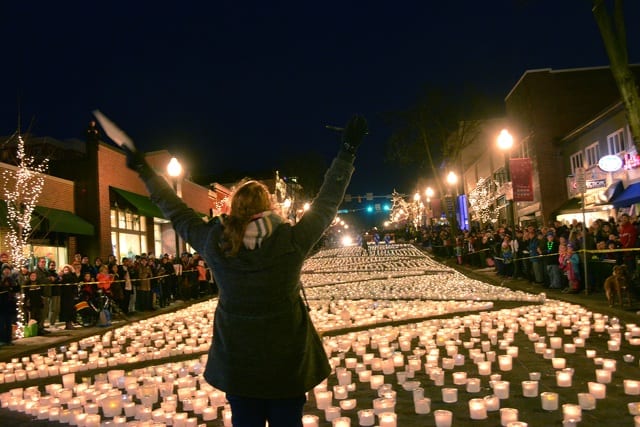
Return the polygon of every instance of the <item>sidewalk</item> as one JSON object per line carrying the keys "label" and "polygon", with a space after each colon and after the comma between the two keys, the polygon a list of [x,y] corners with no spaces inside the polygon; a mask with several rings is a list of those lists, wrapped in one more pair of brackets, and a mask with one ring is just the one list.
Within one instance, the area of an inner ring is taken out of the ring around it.
{"label": "sidewalk", "polygon": [[110,330],[118,328],[125,325],[129,322],[133,322],[141,320],[185,308],[192,304],[200,302],[206,299],[201,299],[185,301],[178,300],[166,307],[157,309],[153,311],[135,312],[129,314],[126,319],[118,315],[114,315],[111,325],[106,327],[93,326],[89,327],[77,327],[73,330],[64,330],[64,323],[57,323],[55,328],[46,328],[52,332],[47,335],[19,339],[13,341],[12,345],[4,346],[0,347],[0,362],[10,362],[13,358],[27,357],[35,353],[46,353],[49,348],[65,345],[71,342],[75,342],[87,337],[103,333]]}
{"label": "sidewalk", "polygon": [[563,293],[559,290],[544,288],[540,284],[532,283],[522,278],[514,279],[506,278],[498,276],[494,268],[486,268],[482,269],[476,268],[466,265],[458,265],[455,258],[442,259],[427,251],[423,251],[432,258],[470,277],[498,286],[502,286],[534,294],[545,293],[547,298],[564,301],[584,306],[593,311],[618,318],[625,323],[636,323],[640,322],[640,301],[632,300],[631,306],[620,307],[619,304],[611,308],[608,304],[604,292],[598,292],[586,294],[583,292],[576,294]]}

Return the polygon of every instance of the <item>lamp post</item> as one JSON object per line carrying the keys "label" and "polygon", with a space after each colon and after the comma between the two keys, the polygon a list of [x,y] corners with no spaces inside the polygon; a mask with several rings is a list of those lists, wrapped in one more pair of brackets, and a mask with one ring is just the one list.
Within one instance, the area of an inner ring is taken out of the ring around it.
{"label": "lamp post", "polygon": [[[507,184],[511,182],[510,164],[511,150],[513,146],[513,138],[507,129],[502,129],[497,139],[498,148],[504,152],[505,176]],[[515,226],[515,211],[513,201],[513,190],[511,186],[511,198],[507,198],[507,206],[506,217],[508,225]]]}
{"label": "lamp post", "polygon": [[427,206],[426,218],[427,226],[431,226],[431,199],[434,195],[434,191],[431,187],[427,187],[425,191]]}
{"label": "lamp post", "polygon": [[[178,182],[183,173],[183,168],[179,161],[174,157],[172,157],[169,162],[167,166],[167,171],[168,175],[172,178],[173,188],[177,195],[180,197],[181,195],[178,191]],[[180,251],[180,239],[178,233],[174,228],[175,241],[176,259],[179,259]]]}
{"label": "lamp post", "polygon": [[458,181],[458,177],[456,173],[451,170],[447,175],[446,180],[449,185],[449,189],[451,194],[451,188],[455,188],[455,192],[450,195],[451,200],[453,201],[452,205],[452,226],[453,230],[457,230],[456,206],[457,203],[458,189],[457,185]]}

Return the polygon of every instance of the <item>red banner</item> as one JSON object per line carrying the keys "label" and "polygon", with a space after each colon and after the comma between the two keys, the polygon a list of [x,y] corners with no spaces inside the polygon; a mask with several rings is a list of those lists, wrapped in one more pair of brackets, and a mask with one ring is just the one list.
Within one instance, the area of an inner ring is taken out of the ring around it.
{"label": "red banner", "polygon": [[533,186],[533,169],[531,158],[514,158],[510,160],[509,164],[513,190],[513,200],[517,202],[520,201],[534,201]]}

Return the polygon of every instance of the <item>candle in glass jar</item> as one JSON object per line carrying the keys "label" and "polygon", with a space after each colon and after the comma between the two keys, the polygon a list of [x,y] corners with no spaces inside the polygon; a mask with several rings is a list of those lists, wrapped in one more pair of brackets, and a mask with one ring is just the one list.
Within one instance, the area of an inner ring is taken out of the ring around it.
{"label": "candle in glass jar", "polygon": [[344,399],[339,402],[340,409],[345,410],[351,410],[355,408],[357,403],[356,399]]}
{"label": "candle in glass jar", "polygon": [[544,392],[540,394],[541,400],[542,409],[549,411],[554,411],[558,409],[559,405],[558,394],[553,392]]}
{"label": "candle in glass jar", "polygon": [[478,393],[480,390],[481,382],[479,378],[468,378],[466,384],[466,391],[469,393]]}
{"label": "candle in glass jar", "polygon": [[452,376],[453,376],[453,383],[456,385],[461,385],[466,384],[467,380],[467,373],[465,372],[454,372]]}
{"label": "candle in glass jar", "polygon": [[362,370],[358,372],[358,378],[360,382],[369,382],[371,378],[372,372],[371,370]]}
{"label": "candle in glass jar", "polygon": [[522,388],[523,396],[526,397],[537,397],[538,393],[539,384],[538,381],[534,381],[528,380],[530,381],[522,381],[521,386],[522,384]]}
{"label": "candle in glass jar", "polygon": [[501,425],[505,427],[511,422],[518,421],[518,410],[514,408],[500,408]]}
{"label": "candle in glass jar", "polygon": [[475,420],[483,420],[487,418],[487,414],[486,403],[484,399],[479,398],[469,399],[468,403],[470,419]]}
{"label": "candle in glass jar", "polygon": [[317,409],[322,410],[326,409],[327,407],[331,406],[333,393],[330,391],[319,391],[315,393]]}
{"label": "candle in glass jar", "polygon": [[565,343],[564,346],[564,352],[567,353],[575,353],[576,349],[576,344],[572,343]]}
{"label": "candle in glass jar", "polygon": [[371,375],[370,382],[370,386],[372,390],[377,390],[384,382],[384,375]]}
{"label": "candle in glass jar", "polygon": [[375,414],[373,410],[371,409],[364,409],[358,411],[358,417],[359,425],[368,427],[369,426],[373,426],[375,421]]}
{"label": "candle in glass jar", "polygon": [[502,371],[511,371],[512,369],[512,356],[507,354],[508,355],[499,355],[498,357],[499,369]]}
{"label": "candle in glass jar", "polygon": [[441,390],[442,394],[442,398],[443,402],[448,403],[453,403],[457,402],[458,396],[458,389],[456,388],[442,388]]}
{"label": "candle in glass jar", "polygon": [[379,419],[379,427],[397,427],[397,414],[393,412],[384,412],[378,415]]}
{"label": "candle in glass jar", "polygon": [[640,393],[640,381],[634,380],[627,379],[623,380],[624,391],[626,395],[639,395]]}
{"label": "candle in glass jar", "polygon": [[564,358],[555,357],[551,359],[552,361],[552,367],[555,369],[565,369],[566,367],[566,359]]}
{"label": "candle in glass jar", "polygon": [[597,369],[595,370],[596,376],[596,380],[598,383],[605,384],[609,384],[611,381],[611,371],[602,369]]}
{"label": "candle in glass jar", "polygon": [[500,399],[508,399],[509,397],[510,385],[508,381],[504,381],[500,380],[502,381],[494,381],[493,384],[493,391],[496,396]]}
{"label": "candle in glass jar", "polygon": [[478,374],[481,375],[488,376],[486,375],[491,375],[491,363],[493,362],[487,361],[479,361],[477,364],[478,370]]}
{"label": "candle in glass jar", "polygon": [[436,410],[435,412],[434,410],[434,415],[436,426],[437,427],[451,427],[452,423],[453,415],[451,411],[445,410]]}
{"label": "candle in glass jar", "polygon": [[335,419],[340,417],[341,415],[341,411],[339,407],[333,406],[328,406],[328,407],[324,409],[326,421],[330,422]]}
{"label": "candle in glass jar", "polygon": [[350,427],[351,425],[351,419],[347,417],[341,417],[334,419],[332,422],[332,427]]}
{"label": "candle in glass jar", "polygon": [[588,390],[590,394],[594,396],[595,399],[604,399],[606,396],[606,385],[602,383],[594,382],[588,382]]}
{"label": "candle in glass jar", "polygon": [[635,416],[640,415],[640,402],[631,402],[627,404],[628,410],[630,415],[634,415]]}
{"label": "candle in glass jar", "polygon": [[[217,418],[217,408],[211,407],[212,406],[208,406],[202,409],[202,417],[204,421],[209,421],[213,420]],[[304,415],[303,417],[303,426],[304,424]]]}
{"label": "candle in glass jar", "polygon": [[500,406],[500,399],[495,395],[489,395],[484,397],[486,407],[488,412],[494,412],[499,410]]}
{"label": "candle in glass jar", "polygon": [[572,383],[572,373],[567,371],[562,370],[564,371],[557,371],[556,374],[556,382],[558,387],[571,387]]}
{"label": "candle in glass jar", "polygon": [[563,404],[562,406],[563,416],[563,420],[574,420],[579,421],[581,420],[582,410],[580,405],[574,404]]}
{"label": "candle in glass jar", "polygon": [[424,398],[415,399],[414,402],[414,407],[416,414],[427,414],[430,412],[431,408],[431,399],[427,398],[422,397]]}
{"label": "candle in glass jar", "polygon": [[596,401],[595,396],[589,393],[578,393],[578,403],[582,410],[591,410],[595,409],[596,405]]}

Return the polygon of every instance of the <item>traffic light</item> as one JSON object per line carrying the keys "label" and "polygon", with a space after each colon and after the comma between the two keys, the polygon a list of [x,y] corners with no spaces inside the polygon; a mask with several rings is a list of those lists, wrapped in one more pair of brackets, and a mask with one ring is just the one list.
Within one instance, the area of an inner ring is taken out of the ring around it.
{"label": "traffic light", "polygon": [[372,213],[374,210],[373,206],[369,205],[366,208],[367,213]]}

